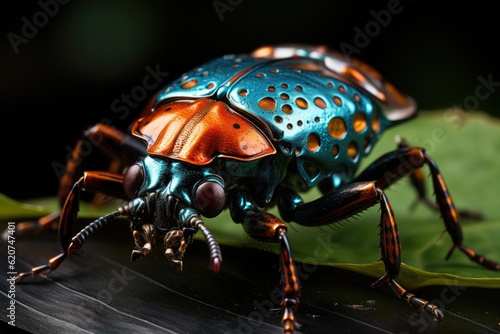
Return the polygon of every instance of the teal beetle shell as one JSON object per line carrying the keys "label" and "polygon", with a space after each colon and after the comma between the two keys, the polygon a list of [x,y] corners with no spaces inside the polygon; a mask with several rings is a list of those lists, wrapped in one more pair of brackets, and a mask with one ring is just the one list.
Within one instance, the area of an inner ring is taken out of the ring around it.
{"label": "teal beetle shell", "polygon": [[347,59],[340,54],[325,49],[306,46],[284,46],[271,48],[261,48],[250,54],[227,55],[211,61],[186,73],[173,82],[157,95],[155,105],[176,100],[205,98],[209,97],[226,103],[230,108],[248,119],[259,127],[275,146],[278,154],[296,157],[297,170],[307,185],[311,187],[327,177],[332,177],[335,185],[348,180],[354,175],[362,158],[369,154],[382,133],[391,126],[414,116],[416,107],[412,99],[403,95],[381,77],[375,70],[358,60]]}

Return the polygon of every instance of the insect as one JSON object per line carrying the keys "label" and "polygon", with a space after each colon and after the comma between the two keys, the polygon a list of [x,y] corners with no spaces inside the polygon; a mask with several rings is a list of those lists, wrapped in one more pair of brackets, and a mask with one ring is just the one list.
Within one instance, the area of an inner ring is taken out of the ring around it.
{"label": "insect", "polygon": [[[282,45],[262,47],[249,54],[227,55],[209,62],[186,73],[159,92],[132,126],[129,134],[103,124],[97,124],[84,133],[84,138],[99,139],[99,148],[127,166],[126,172],[84,171],[81,159],[81,141],[76,144],[60,186],[59,195],[63,203],[59,217],[59,236],[62,252],[44,264],[18,276],[17,281],[55,270],[93,234],[119,216],[128,216],[135,244],[131,256],[132,260],[147,256],[156,244],[164,248],[166,258],[182,272],[184,252],[200,230],[209,246],[211,268],[217,273],[222,266],[222,255],[218,243],[203,222],[203,217],[216,217],[224,210],[229,210],[232,219],[253,239],[278,244],[282,294],[281,313],[283,332],[292,333],[297,329],[296,315],[300,297],[300,284],[287,234],[287,222],[313,227],[336,223],[373,206],[380,206],[380,249],[386,273],[371,285],[376,288],[389,284],[398,297],[438,319],[444,318],[438,306],[409,292],[397,282],[402,259],[396,219],[384,189],[406,176],[411,176],[421,199],[439,212],[453,243],[447,258],[457,249],[478,264],[492,270],[500,270],[499,264],[480,255],[464,244],[459,219],[460,213],[455,207],[437,165],[424,150],[401,141],[398,148],[381,156],[364,170],[358,172],[359,163],[367,156],[386,129],[413,118],[417,109],[414,101],[399,91],[368,65],[321,46]],[[81,191],[100,193],[126,200],[117,210],[95,220],[74,235]],[[425,166],[430,169],[436,203],[426,198],[421,170]],[[300,194],[316,186],[323,195],[309,202],[304,202]],[[272,206],[278,206],[280,218],[266,212]]]}

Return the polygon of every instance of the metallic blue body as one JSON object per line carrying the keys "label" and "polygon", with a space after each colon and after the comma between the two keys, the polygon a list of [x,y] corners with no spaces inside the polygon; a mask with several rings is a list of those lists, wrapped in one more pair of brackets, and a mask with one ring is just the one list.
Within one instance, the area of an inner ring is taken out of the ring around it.
{"label": "metallic blue body", "polygon": [[[261,56],[255,54],[229,55],[213,60],[186,73],[166,87],[157,96],[151,112],[160,105],[178,100],[194,100],[202,98],[209,98],[226,103],[230,108],[255,124],[275,146],[277,154],[261,158],[262,162],[245,162],[220,159],[203,168],[210,171],[206,175],[219,175],[223,170],[226,193],[243,181],[247,184],[252,184],[255,202],[265,204],[271,200],[274,190],[287,176],[290,164],[296,164],[294,168],[308,188],[315,186],[323,180],[330,178],[334,187],[347,183],[353,178],[362,158],[368,155],[385,129],[412,116],[415,108],[411,100],[403,101],[409,103],[405,108],[411,112],[394,117],[386,117],[391,110],[400,111],[398,106],[391,106],[387,97],[381,101],[377,95],[377,87],[384,87],[377,76],[372,77],[360,67],[353,67],[368,78],[361,78],[359,83],[335,67],[343,66],[349,69],[349,63],[332,53],[324,54],[313,49],[292,47],[284,49],[292,52],[287,57]],[[177,194],[189,203],[190,194]],[[183,178],[184,172],[171,174],[173,178]],[[194,166],[187,166],[180,169],[190,170]]]}
{"label": "metallic blue body", "polygon": [[[225,56],[209,62],[188,72],[165,88],[156,98],[155,105],[181,99],[193,99],[209,97],[226,102],[230,107],[256,123],[273,142],[279,154],[287,156],[296,155],[297,170],[309,187],[316,185],[323,179],[331,177],[335,185],[347,182],[353,177],[362,158],[368,155],[382,132],[393,124],[384,115],[379,106],[369,94],[334,72],[325,65],[324,56],[299,49],[293,57],[282,58],[258,57],[246,54]],[[328,124],[335,117],[342,118],[346,126],[345,134],[340,138],[335,138],[329,133]],[[362,113],[367,126],[361,132],[356,132],[353,127],[353,118],[356,111]],[[316,149],[310,149],[307,143],[313,133],[312,140],[320,139]],[[354,157],[347,154],[349,145],[356,147],[357,152]],[[264,109],[259,102],[266,98],[272,108]],[[379,123],[375,130],[372,126],[377,116]],[[335,98],[341,105],[334,103]]]}

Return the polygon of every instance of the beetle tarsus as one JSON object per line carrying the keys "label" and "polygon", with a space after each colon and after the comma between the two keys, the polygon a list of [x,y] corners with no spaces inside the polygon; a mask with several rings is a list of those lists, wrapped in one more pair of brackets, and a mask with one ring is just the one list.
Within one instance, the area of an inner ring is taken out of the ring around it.
{"label": "beetle tarsus", "polygon": [[416,296],[414,294],[410,293],[398,283],[394,279],[390,279],[389,284],[393,291],[402,299],[406,300],[410,305],[418,307],[428,314],[432,316],[437,320],[443,320],[444,316],[443,312],[434,304],[426,300]]}
{"label": "beetle tarsus", "polygon": [[49,273],[57,269],[67,256],[67,253],[62,253],[50,259],[47,264],[32,268],[31,271],[21,273],[15,278],[15,282],[18,283],[25,281],[26,279],[38,276],[45,272]]}
{"label": "beetle tarsus", "polygon": [[283,333],[294,333],[295,330],[301,327],[296,321],[295,317],[295,313],[298,307],[298,299],[290,298],[284,298],[281,304],[281,307],[283,311],[282,317]]}
{"label": "beetle tarsus", "polygon": [[457,245],[453,246],[449,253],[456,247],[457,247],[464,253],[468,256],[470,260],[486,268],[491,270],[500,271],[500,263],[497,262],[489,259],[479,254],[478,254],[472,249],[463,244],[459,244],[461,245]]}

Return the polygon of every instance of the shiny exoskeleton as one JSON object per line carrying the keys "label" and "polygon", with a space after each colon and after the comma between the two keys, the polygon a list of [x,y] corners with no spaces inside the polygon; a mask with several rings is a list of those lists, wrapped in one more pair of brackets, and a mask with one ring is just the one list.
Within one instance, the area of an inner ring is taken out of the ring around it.
{"label": "shiny exoskeleton", "polygon": [[[59,217],[59,236],[63,252],[45,264],[19,275],[18,281],[55,269],[92,234],[118,216],[128,216],[135,243],[132,260],[147,255],[155,244],[164,244],[166,257],[181,271],[184,252],[199,229],[209,243],[211,267],[218,272],[222,263],[222,255],[216,240],[204,224],[202,217],[215,217],[228,208],[235,223],[240,224],[248,235],[257,240],[278,243],[282,292],[282,320],[284,332],[293,332],[297,326],[295,316],[299,304],[300,286],[287,234],[287,221],[309,226],[333,224],[375,205],[380,205],[380,245],[385,274],[374,283],[373,288],[388,283],[399,297],[439,319],[444,316],[437,306],[409,292],[396,281],[401,266],[401,250],[395,216],[384,189],[405,176],[411,176],[422,200],[439,211],[453,243],[448,258],[456,247],[472,260],[489,269],[500,270],[499,264],[480,255],[464,244],[457,211],[437,166],[422,148],[414,148],[402,141],[397,149],[382,156],[358,174],[359,161],[369,154],[382,133],[388,128],[416,116],[416,105],[412,99],[402,94],[369,66],[322,47],[286,45],[275,47],[263,47],[250,54],[224,56],[189,71],[159,92],[127,134],[100,123],[85,132],[84,138],[99,138],[101,149],[128,167],[125,173],[84,171],[81,154],[81,141],[76,145],[61,182],[59,195],[63,205]],[[79,196],[82,190],[110,195],[128,201],[115,211],[92,222],[74,236],[72,231],[77,219]],[[425,165],[430,169],[436,201],[435,205],[426,197],[420,168]],[[323,196],[307,203],[302,200],[300,193],[318,186]],[[274,204],[278,207],[281,219],[266,211]],[[41,229],[50,219],[37,223]]]}

